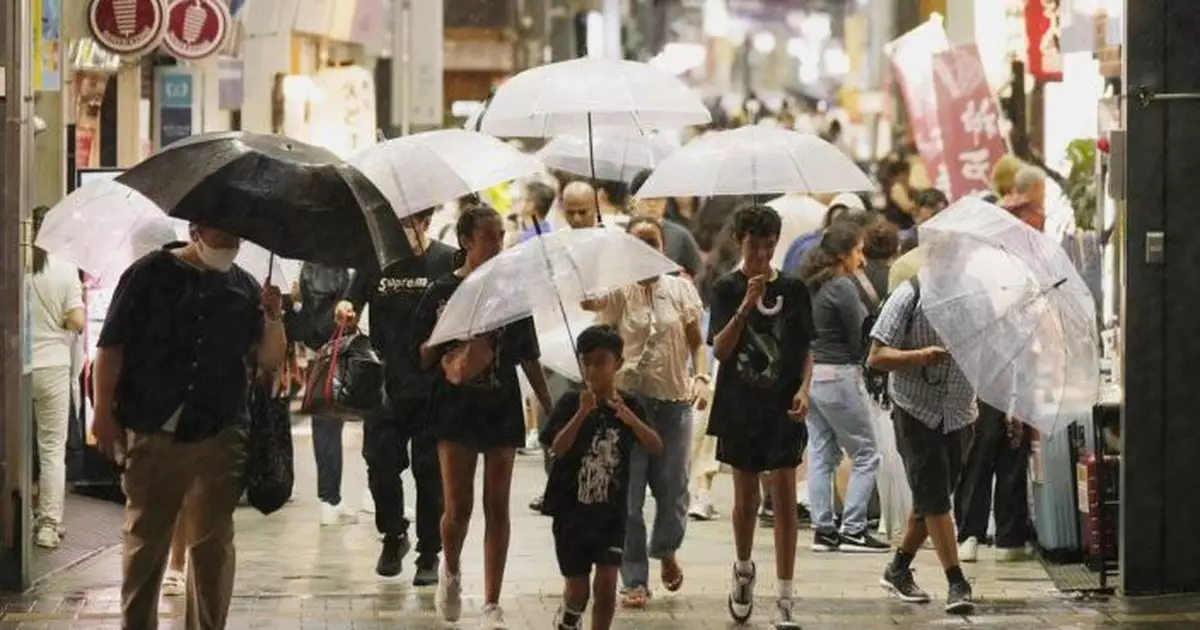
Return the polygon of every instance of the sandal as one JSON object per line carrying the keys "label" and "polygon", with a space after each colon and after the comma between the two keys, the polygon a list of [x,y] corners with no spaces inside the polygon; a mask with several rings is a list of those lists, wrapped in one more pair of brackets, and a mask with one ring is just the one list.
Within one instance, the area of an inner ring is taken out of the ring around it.
{"label": "sandal", "polygon": [[661,577],[663,584],[667,591],[672,592],[678,592],[684,583],[684,574],[682,569],[674,558],[662,560]]}
{"label": "sandal", "polygon": [[649,592],[645,587],[640,586],[621,591],[621,607],[638,609],[643,608],[647,605],[649,598]]}

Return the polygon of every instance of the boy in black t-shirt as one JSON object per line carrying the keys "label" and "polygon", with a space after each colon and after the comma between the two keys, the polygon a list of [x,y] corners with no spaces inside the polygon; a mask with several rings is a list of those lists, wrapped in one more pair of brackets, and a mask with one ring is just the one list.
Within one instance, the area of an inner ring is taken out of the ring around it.
{"label": "boy in black t-shirt", "polygon": [[[635,439],[653,456],[662,453],[663,444],[658,434],[641,419],[645,415],[637,399],[617,392],[614,379],[623,359],[623,340],[612,326],[591,326],[579,335],[576,346],[587,390],[565,394],[555,406],[539,441],[551,452],[552,464],[542,510],[552,517],[556,554],[565,583],[564,599],[555,623],[559,630],[578,630],[591,592],[595,595],[590,629],[607,630],[613,619],[618,574],[623,554],[630,453]],[[593,564],[596,568],[595,580],[588,583]]]}

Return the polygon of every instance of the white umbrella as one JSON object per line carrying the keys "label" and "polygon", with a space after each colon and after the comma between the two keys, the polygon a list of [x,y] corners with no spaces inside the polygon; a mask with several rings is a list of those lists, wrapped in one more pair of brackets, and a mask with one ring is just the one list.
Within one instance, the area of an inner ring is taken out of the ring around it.
{"label": "white umbrella", "polygon": [[511,78],[497,89],[483,114],[481,131],[501,137],[546,137],[589,134],[595,128],[610,132],[644,134],[656,129],[708,124],[712,116],[697,95],[677,77],[645,63],[614,59],[582,58],[531,68]]}
{"label": "white umbrella", "polygon": [[871,181],[854,162],[838,148],[814,135],[754,125],[733,130],[706,134],[683,147],[661,162],[637,194],[640,198],[659,198],[681,196],[766,195],[785,193],[823,193],[864,191],[874,189]]}
{"label": "white umbrella", "polygon": [[558,136],[545,145],[535,156],[548,167],[579,175],[588,176],[593,174],[592,166],[594,160],[594,176],[603,180],[629,182],[642,170],[652,169],[678,147],[657,136],[614,136],[607,135],[594,138],[594,147],[589,144],[587,138],[575,136]]}
{"label": "white umbrella", "polygon": [[530,239],[504,251],[471,273],[450,298],[428,342],[433,345],[453,340],[465,340],[531,316],[543,322],[543,328],[554,328],[559,323],[571,328],[564,304],[576,304],[587,298],[599,297],[621,287],[678,270],[678,266],[659,252],[627,233],[602,227],[559,231]]}
{"label": "white umbrella", "polygon": [[583,310],[577,303],[564,303],[565,318],[534,318],[538,336],[541,362],[544,367],[576,382],[582,381],[575,349],[574,339],[583,329],[593,324],[596,320],[596,315]]}
{"label": "white umbrella", "polygon": [[348,161],[371,181],[389,202],[398,217],[403,218],[504,182],[529,176],[544,170],[544,166],[534,158],[497,139],[477,132],[457,129],[450,129],[420,133],[394,139],[369,147]]}
{"label": "white umbrella", "polygon": [[795,239],[821,228],[828,208],[814,198],[801,194],[789,194],[770,201],[766,204],[780,215],[782,225],[779,240],[772,263],[776,269],[782,269],[788,248]]}

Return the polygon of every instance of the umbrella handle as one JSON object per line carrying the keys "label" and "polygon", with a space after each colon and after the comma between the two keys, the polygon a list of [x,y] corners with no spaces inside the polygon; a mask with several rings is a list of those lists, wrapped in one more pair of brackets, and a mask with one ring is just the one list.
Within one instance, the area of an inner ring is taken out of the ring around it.
{"label": "umbrella handle", "polygon": [[272,280],[275,261],[275,256],[274,252],[270,252],[269,256],[268,265],[268,272],[266,276],[264,286],[270,286]]}

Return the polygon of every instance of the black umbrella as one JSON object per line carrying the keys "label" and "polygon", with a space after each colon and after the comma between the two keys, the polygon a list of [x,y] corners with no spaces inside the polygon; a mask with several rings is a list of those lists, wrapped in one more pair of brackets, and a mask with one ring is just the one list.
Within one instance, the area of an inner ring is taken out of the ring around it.
{"label": "black umbrella", "polygon": [[173,217],[215,228],[256,243],[281,257],[341,267],[384,267],[414,254],[389,203],[368,179],[331,152],[281,136],[234,132],[221,132],[190,137],[174,144],[125,172],[117,180],[143,194]]}

